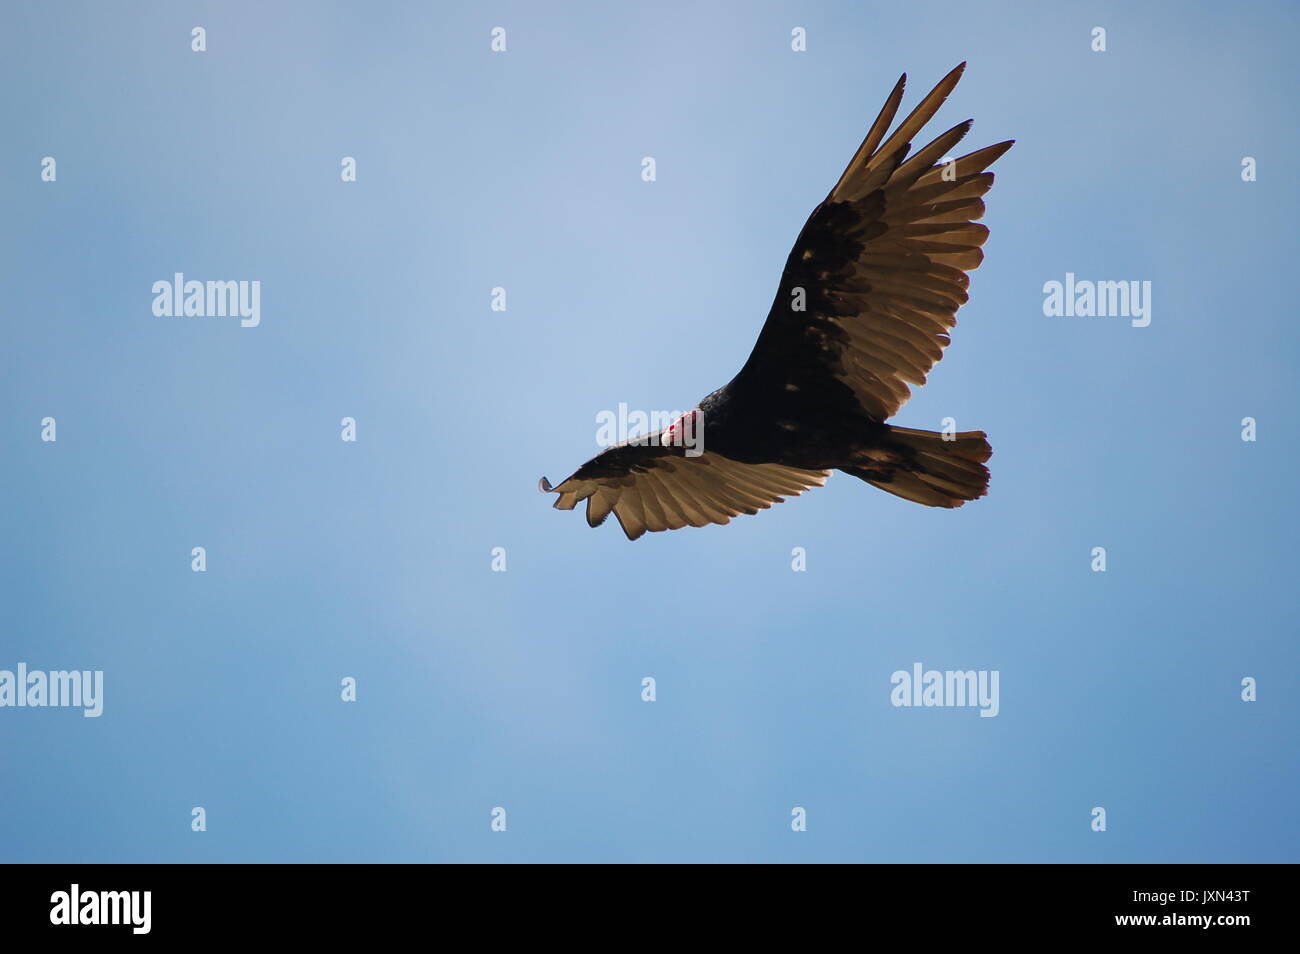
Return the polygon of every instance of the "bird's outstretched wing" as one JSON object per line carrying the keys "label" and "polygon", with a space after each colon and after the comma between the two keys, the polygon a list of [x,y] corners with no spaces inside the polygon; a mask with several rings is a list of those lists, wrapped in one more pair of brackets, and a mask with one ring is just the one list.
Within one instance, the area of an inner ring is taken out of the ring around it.
{"label": "bird's outstretched wing", "polygon": [[981,149],[946,164],[938,164],[970,129],[971,120],[954,127],[908,158],[912,139],[933,116],[960,79],[965,63],[952,70],[886,139],[902,98],[906,75],[899,80],[854,157],[826,199],[812,213],[790,253],[774,303],[750,358],[730,386],[734,396],[777,408],[783,403],[856,406],[878,422],[893,416],[941,357],[960,306],[967,301],[968,271],[981,264],[988,228],[975,223],[986,211],[982,199],[995,177],[984,170],[1012,146],[1012,140]]}
{"label": "bird's outstretched wing", "polygon": [[598,527],[613,511],[629,540],[635,540],[646,532],[727,523],[739,513],[751,514],[824,483],[830,471],[808,470],[772,463],[746,464],[706,451],[697,456],[687,456],[681,446],[637,442],[611,446],[553,488],[543,476],[539,489],[559,495],[553,507],[569,511],[585,499],[587,523]]}

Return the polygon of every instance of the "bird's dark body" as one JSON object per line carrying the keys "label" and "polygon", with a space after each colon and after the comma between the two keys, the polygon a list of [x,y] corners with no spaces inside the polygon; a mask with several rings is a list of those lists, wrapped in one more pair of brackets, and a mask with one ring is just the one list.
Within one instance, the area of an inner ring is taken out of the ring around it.
{"label": "bird's dark body", "polygon": [[748,464],[775,463],[812,470],[837,469],[851,465],[856,454],[886,444],[887,428],[865,416],[854,402],[851,390],[842,386],[755,395],[753,399],[732,396],[741,389],[735,381],[705,397],[698,405],[703,415],[701,433],[704,448]]}

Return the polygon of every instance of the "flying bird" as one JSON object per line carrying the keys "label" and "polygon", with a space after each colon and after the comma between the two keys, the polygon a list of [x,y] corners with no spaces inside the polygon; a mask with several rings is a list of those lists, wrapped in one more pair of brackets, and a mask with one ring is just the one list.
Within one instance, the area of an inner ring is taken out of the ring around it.
{"label": "flying bird", "polygon": [[902,498],[931,507],[955,508],[988,492],[990,446],[982,430],[943,434],[887,424],[943,355],[958,308],[968,300],[969,272],[981,263],[988,229],[979,223],[994,176],[985,170],[1015,142],[1006,141],[942,162],[973,125],[968,119],[909,156],[912,141],[957,85],[966,64],[957,66],[890,132],[904,92],[906,73],[900,78],[843,174],[806,222],[786,262],[774,303],[748,359],[736,377],[666,428],[607,448],[555,487],[542,477],[540,491],[559,494],[554,507],[569,511],[585,499],[588,525],[600,526],[612,511],[631,541],[647,532],[728,523],[734,515],[757,512],[821,484],[837,469]]}

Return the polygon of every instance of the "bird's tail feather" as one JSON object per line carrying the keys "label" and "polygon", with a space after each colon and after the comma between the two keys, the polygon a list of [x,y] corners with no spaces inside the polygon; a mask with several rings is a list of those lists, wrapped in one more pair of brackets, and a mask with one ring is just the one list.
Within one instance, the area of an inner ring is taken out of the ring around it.
{"label": "bird's tail feather", "polygon": [[990,473],[984,465],[993,452],[983,431],[970,431],[947,435],[915,429],[889,426],[880,443],[855,455],[852,464],[840,469],[879,488],[908,500],[932,507],[954,508],[987,494]]}

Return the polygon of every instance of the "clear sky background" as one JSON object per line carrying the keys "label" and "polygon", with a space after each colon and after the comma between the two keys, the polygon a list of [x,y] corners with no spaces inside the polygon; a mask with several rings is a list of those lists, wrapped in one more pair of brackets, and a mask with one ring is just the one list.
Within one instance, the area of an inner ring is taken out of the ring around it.
{"label": "clear sky background", "polygon": [[[0,320],[0,668],[104,669],[104,714],[0,708],[0,859],[7,861],[1298,861],[1297,404],[1295,49],[1300,18],[1293,3],[913,4],[7,3],[0,15],[0,263],[5,291]],[[599,410],[685,408],[732,377],[752,347],[796,233],[841,172],[900,72],[910,75],[905,109],[960,60],[971,65],[931,131],[975,117],[969,149],[1015,137],[987,201],[991,238],[947,355],[896,422],[987,430],[994,448],[991,495],[958,511],[925,510],[837,473],[825,488],[730,525],[626,539],[613,521],[595,531],[536,492],[594,454]],[[1001,714],[890,706],[890,674],[913,665],[1001,671]],[[261,323],[154,317],[151,285],[174,274],[262,282]],[[1042,286],[1066,276],[1153,282],[1152,323],[1044,317]],[[341,157],[356,157],[358,182],[340,182]],[[489,52],[492,27],[507,29],[508,52]],[[343,677],[358,679],[358,702],[339,700]],[[207,28],[207,53],[190,51],[192,27]],[[207,548],[207,572],[190,571],[192,547]],[[658,181],[641,181],[641,157],[656,157]],[[492,287],[507,288],[508,311],[489,309]],[[57,182],[40,181],[43,156],[57,158]],[[791,52],[792,28],[807,29],[808,52]],[[45,416],[57,418],[57,443],[39,440]],[[207,832],[191,832],[192,807],[207,809]],[[340,440],[342,417],[357,419],[358,441]],[[1244,156],[1257,158],[1258,182],[1241,181]],[[494,807],[507,809],[507,832],[489,830]],[[1258,702],[1240,700],[1246,676],[1258,679]],[[793,807],[807,809],[807,832],[790,830]],[[1107,29],[1107,52],[1090,50],[1094,26]],[[640,700],[644,676],[657,679],[657,702]],[[1258,419],[1258,441],[1240,439],[1245,416]],[[1090,830],[1093,807],[1106,808],[1107,832]],[[1095,546],[1107,548],[1107,572],[1090,570]],[[791,571],[792,548],[806,548],[807,572]],[[508,571],[492,572],[493,547],[505,547]]]}

